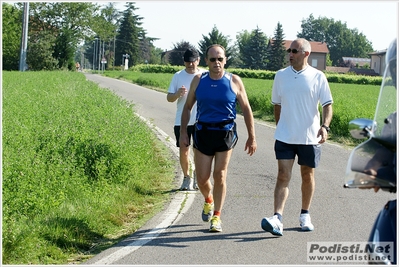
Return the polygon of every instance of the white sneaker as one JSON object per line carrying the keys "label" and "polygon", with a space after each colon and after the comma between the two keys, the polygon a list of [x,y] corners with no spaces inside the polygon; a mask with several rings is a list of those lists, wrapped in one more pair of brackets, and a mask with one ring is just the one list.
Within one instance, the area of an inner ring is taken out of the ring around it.
{"label": "white sneaker", "polygon": [[314,227],[312,223],[311,224],[311,219],[309,214],[301,214],[299,218],[300,226],[303,231],[313,231],[314,229]]}
{"label": "white sneaker", "polygon": [[199,188],[197,182],[196,172],[194,170],[193,175],[193,188],[194,190],[198,190]]}
{"label": "white sneaker", "polygon": [[281,221],[279,220],[277,215],[275,215],[267,219],[266,217],[262,219],[261,224],[262,229],[274,235],[278,236],[282,236],[283,234],[283,225]]}
{"label": "white sneaker", "polygon": [[192,190],[191,189],[192,178],[189,176],[185,176],[183,180],[183,182],[181,186],[180,190],[184,190],[184,191],[188,190]]}

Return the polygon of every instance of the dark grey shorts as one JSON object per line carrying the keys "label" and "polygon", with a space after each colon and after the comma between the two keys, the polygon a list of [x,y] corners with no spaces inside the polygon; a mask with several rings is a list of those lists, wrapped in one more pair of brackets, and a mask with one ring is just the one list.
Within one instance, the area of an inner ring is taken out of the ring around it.
{"label": "dark grey shorts", "polygon": [[230,130],[220,129],[210,129],[202,125],[196,124],[195,129],[193,136],[193,147],[197,149],[202,153],[209,156],[213,156],[216,152],[220,152],[227,151],[234,148],[238,140],[238,137],[236,129],[236,124],[234,121]]}
{"label": "dark grey shorts", "polygon": [[295,159],[296,154],[298,157],[298,164],[308,166],[312,168],[316,168],[319,164],[321,155],[321,144],[315,145],[307,145],[289,144],[276,140],[274,148],[276,157],[277,160],[284,159]]}
{"label": "dark grey shorts", "polygon": [[[180,130],[181,127],[175,125],[174,128],[174,132],[176,139],[176,146],[179,147]],[[187,132],[189,140],[189,144],[191,144],[191,138],[194,131],[194,125],[190,125],[188,126],[187,127]]]}

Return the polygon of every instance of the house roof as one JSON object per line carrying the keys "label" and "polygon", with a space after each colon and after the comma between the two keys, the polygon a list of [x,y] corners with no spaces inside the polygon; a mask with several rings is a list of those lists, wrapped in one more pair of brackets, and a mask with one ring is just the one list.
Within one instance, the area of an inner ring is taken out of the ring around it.
{"label": "house roof", "polygon": [[[319,42],[309,41],[309,42],[311,46],[312,53],[329,53],[329,50],[326,43],[324,42]],[[291,40],[284,40],[284,45],[286,49],[288,49],[293,41]]]}
{"label": "house roof", "polygon": [[382,55],[386,54],[387,50],[388,49],[383,49],[385,50],[381,50],[375,51],[371,53],[368,54],[371,55],[378,55],[376,56],[381,55]]}
{"label": "house roof", "polygon": [[344,61],[350,61],[357,62],[368,63],[372,60],[371,59],[367,58],[362,58],[346,57],[342,57]]}
{"label": "house roof", "polygon": [[[309,41],[309,42],[311,46],[312,53],[329,53],[329,50],[326,43],[325,42],[321,42]],[[288,49],[293,41],[294,40],[284,40],[284,46],[287,50]],[[274,40],[272,38],[269,43],[270,46],[272,44]]]}

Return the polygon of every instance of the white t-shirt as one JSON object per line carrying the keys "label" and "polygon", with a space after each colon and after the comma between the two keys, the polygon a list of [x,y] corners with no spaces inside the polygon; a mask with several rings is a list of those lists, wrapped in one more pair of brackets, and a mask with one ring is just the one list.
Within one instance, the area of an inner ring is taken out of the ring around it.
{"label": "white t-shirt", "polygon": [[[187,98],[188,93],[190,89],[190,85],[192,80],[194,76],[205,71],[206,70],[200,69],[196,72],[197,73],[191,74],[187,73],[185,69],[184,69],[175,73],[168,89],[168,93],[176,93],[180,87],[185,86],[186,89],[187,87],[187,92],[184,96],[180,97],[177,101],[177,110],[175,120],[175,126],[180,126],[181,122],[181,117],[183,108]],[[192,108],[191,110],[191,114],[190,119],[188,123],[188,125],[194,125],[196,118],[197,108],[197,104],[195,103]]]}
{"label": "white t-shirt", "polygon": [[281,112],[279,121],[274,135],[275,139],[288,144],[307,144],[317,145],[321,137],[317,138],[317,134],[320,128],[320,113],[318,109],[319,105],[323,106],[334,103],[333,101],[328,82],[323,72],[318,70],[313,67],[309,66],[298,72],[291,66],[278,71],[275,76],[272,91],[272,104],[277,105],[281,105]]}

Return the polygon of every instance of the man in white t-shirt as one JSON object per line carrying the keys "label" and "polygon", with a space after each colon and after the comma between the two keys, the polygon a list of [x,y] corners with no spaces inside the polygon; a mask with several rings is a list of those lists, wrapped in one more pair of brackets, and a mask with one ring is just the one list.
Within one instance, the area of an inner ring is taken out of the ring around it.
{"label": "man in white t-shirt", "polygon": [[[332,105],[333,101],[328,83],[324,73],[308,65],[308,58],[311,52],[311,45],[307,40],[300,38],[293,41],[287,51],[290,56],[290,66],[277,72],[274,81],[272,91],[272,102],[274,106],[274,114],[276,122],[275,141],[275,154],[278,161],[278,172],[274,195],[274,213],[272,217],[262,219],[261,226],[264,230],[278,236],[283,236],[282,214],[289,192],[288,188],[296,155],[297,156],[302,179],[302,193],[301,212],[299,218],[300,227],[304,231],[313,231],[314,227],[310,220],[309,210],[315,187],[314,172],[320,161],[321,149],[321,144],[326,142],[332,117]],[[320,121],[319,105],[322,105],[322,117]]]}
{"label": "man in white t-shirt", "polygon": [[[177,99],[177,110],[175,118],[174,131],[176,139],[176,146],[179,147],[180,155],[179,154],[180,163],[184,177],[180,190],[185,190],[198,189],[195,173],[193,169],[193,177],[190,177],[189,171],[190,161],[189,157],[190,153],[190,147],[182,147],[179,145],[180,131],[180,127],[182,110],[186,101],[191,82],[195,75],[203,72],[204,70],[198,68],[198,66],[200,59],[198,51],[194,48],[189,47],[184,53],[183,57],[185,68],[182,70],[175,73],[168,89],[167,98],[167,102],[175,102]],[[196,104],[193,108],[187,130],[190,141],[193,132],[196,118]]]}

